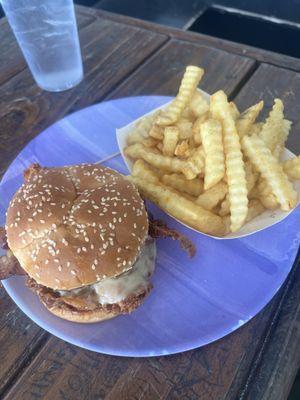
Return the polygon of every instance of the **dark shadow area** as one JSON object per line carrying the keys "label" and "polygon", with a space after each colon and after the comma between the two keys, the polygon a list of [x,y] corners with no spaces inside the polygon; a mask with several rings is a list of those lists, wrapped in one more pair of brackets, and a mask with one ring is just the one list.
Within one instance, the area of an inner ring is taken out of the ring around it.
{"label": "dark shadow area", "polygon": [[202,33],[261,48],[268,50],[285,54],[295,57],[300,57],[300,29],[292,26],[281,23],[275,23],[257,18],[235,13],[227,12],[218,8],[209,8],[192,24],[189,30]]}

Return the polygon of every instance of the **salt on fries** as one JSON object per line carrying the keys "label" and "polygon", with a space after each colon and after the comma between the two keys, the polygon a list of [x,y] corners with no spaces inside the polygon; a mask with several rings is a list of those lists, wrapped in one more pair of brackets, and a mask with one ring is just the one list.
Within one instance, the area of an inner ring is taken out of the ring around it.
{"label": "salt on fries", "polygon": [[300,179],[300,156],[281,162],[280,158],[291,127],[291,122],[284,118],[284,107],[281,99],[275,99],[273,107],[265,121],[257,121],[264,105],[262,100],[243,111],[238,109],[234,102],[229,102],[224,91],[216,91],[208,102],[197,89],[204,72],[200,67],[187,66],[176,98],[163,110],[142,118],[129,135],[124,154],[134,161],[131,180],[136,184],[142,195],[155,203],[171,215],[195,229],[211,235],[222,236],[239,230],[244,224],[257,217],[267,209],[273,210],[277,208],[287,211],[297,205],[297,194],[293,187],[292,182]]}

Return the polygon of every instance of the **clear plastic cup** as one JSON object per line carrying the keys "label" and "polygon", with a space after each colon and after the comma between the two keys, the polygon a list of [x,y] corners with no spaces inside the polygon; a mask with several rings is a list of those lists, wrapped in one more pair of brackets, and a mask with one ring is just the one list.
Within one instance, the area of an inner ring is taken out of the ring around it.
{"label": "clear plastic cup", "polygon": [[81,54],[76,21],[74,10],[73,0],[0,0],[8,20],[30,69],[35,80],[42,89],[50,91],[61,91],[72,88],[82,80],[83,76],[83,71]]}

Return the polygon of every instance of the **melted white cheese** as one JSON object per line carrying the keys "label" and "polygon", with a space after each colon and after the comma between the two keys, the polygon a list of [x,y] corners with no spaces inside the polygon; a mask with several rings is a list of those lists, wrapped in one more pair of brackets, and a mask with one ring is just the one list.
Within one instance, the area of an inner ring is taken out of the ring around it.
{"label": "melted white cheese", "polygon": [[143,246],[139,257],[130,271],[113,278],[108,278],[87,287],[76,289],[69,291],[59,291],[60,294],[65,296],[77,294],[81,296],[83,291],[87,294],[87,288],[89,288],[96,293],[100,304],[114,304],[126,299],[129,295],[137,293],[138,291],[147,287],[150,278],[154,271],[155,264],[156,250],[155,240],[152,240]]}

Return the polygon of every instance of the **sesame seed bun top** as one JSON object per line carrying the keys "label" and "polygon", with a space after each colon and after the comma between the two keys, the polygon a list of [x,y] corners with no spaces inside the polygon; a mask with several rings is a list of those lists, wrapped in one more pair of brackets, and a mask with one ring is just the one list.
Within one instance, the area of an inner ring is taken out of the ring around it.
{"label": "sesame seed bun top", "polygon": [[148,220],[144,204],[135,187],[117,172],[99,165],[80,165],[58,168],[43,168],[35,164],[24,172],[25,182],[14,196],[8,208],[6,226],[8,244],[24,270],[38,283],[56,290],[68,290],[92,284],[107,277],[117,276],[131,269],[148,234]]}

